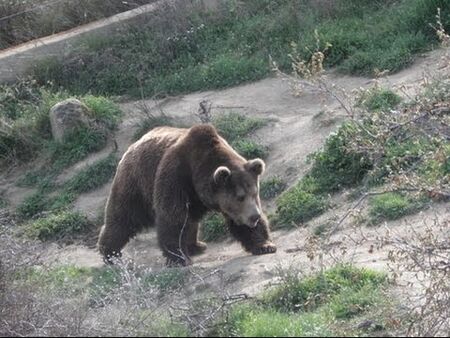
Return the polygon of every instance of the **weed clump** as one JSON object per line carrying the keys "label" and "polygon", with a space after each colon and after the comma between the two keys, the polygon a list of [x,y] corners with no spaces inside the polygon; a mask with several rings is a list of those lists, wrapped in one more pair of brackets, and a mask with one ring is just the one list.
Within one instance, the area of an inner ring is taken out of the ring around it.
{"label": "weed clump", "polygon": [[383,220],[393,220],[398,219],[406,215],[414,213],[424,208],[426,204],[426,199],[422,198],[415,198],[399,193],[387,193],[371,198],[369,204],[369,215],[371,224],[375,224],[380,222]]}
{"label": "weed clump", "polygon": [[92,226],[86,217],[76,212],[63,211],[58,213],[50,214],[37,220],[26,223],[24,227],[26,235],[34,239],[38,239],[44,241],[76,235],[82,233],[87,229]]}
{"label": "weed clump", "polygon": [[252,140],[246,139],[239,139],[231,144],[234,149],[242,156],[247,159],[259,158],[264,159],[267,157],[269,152],[267,147],[256,142]]}
{"label": "weed clump", "polygon": [[274,225],[281,227],[291,227],[307,221],[320,214],[327,209],[328,205],[327,199],[318,191],[318,187],[314,179],[308,178],[304,178],[296,185],[285,192],[276,200],[277,208],[277,212],[274,221]]}
{"label": "weed clump", "polygon": [[288,312],[309,311],[313,311],[326,302],[330,301],[335,296],[350,289],[355,292],[368,287],[375,288],[385,283],[386,279],[386,275],[364,269],[360,269],[345,265],[335,267],[316,276],[309,277],[302,279],[295,275],[286,274],[282,285],[271,290],[265,295],[264,302],[269,306],[278,310]]}
{"label": "weed clump", "polygon": [[[339,325],[335,325],[337,321],[349,320],[366,312],[384,307],[387,300],[381,289],[386,283],[386,275],[369,270],[356,268],[348,265],[339,265],[321,273],[303,278],[290,271],[281,275],[281,283],[265,292],[255,303],[234,306],[229,314],[225,327],[220,330],[220,336],[227,336],[231,334],[238,336],[330,336],[339,335]],[[267,325],[268,321],[272,325]]]}
{"label": "weed clump", "polygon": [[383,111],[387,112],[391,110],[400,104],[402,100],[400,96],[390,89],[377,86],[368,90],[361,92],[358,98],[356,105],[361,107],[365,109],[370,112]]}
{"label": "weed clump", "polygon": [[230,144],[239,154],[248,159],[255,158],[266,158],[268,154],[268,149],[267,147],[248,138],[248,136],[258,129],[266,125],[268,121],[263,119],[250,117],[232,112],[226,114],[220,115],[214,118],[212,122],[217,129],[220,135],[226,139]]}

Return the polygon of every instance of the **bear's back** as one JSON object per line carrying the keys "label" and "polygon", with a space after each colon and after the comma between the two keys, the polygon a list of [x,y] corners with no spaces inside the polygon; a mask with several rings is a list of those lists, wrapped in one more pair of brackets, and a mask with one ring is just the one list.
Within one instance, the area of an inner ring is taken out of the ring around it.
{"label": "bear's back", "polygon": [[155,177],[159,163],[166,152],[173,145],[188,132],[188,129],[165,127],[159,127],[150,131],[129,147],[122,157],[118,166],[114,184],[120,191],[125,185],[127,191],[132,190],[136,193],[141,196],[140,198],[151,205]]}

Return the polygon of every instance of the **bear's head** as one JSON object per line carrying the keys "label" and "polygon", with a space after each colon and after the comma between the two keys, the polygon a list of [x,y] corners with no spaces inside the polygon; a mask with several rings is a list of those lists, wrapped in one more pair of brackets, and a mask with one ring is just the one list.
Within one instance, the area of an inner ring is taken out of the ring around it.
{"label": "bear's head", "polygon": [[220,166],[214,171],[213,180],[215,187],[215,195],[216,203],[219,207],[220,211],[232,220],[238,225],[244,225],[252,228],[257,226],[263,216],[259,196],[259,176],[263,173],[265,166],[264,162],[260,159],[254,159],[248,161],[242,166],[231,168],[224,166]]}

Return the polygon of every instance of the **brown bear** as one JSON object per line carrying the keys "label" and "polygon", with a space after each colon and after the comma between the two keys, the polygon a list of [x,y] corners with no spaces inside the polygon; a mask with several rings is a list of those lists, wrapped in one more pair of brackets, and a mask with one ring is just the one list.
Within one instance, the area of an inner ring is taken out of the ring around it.
{"label": "brown bear", "polygon": [[155,128],[129,147],[119,163],[106,207],[105,222],[100,233],[98,248],[108,264],[113,256],[119,257],[121,250],[129,240],[145,227],[156,225],[158,241],[168,264],[191,265],[190,256],[200,253],[206,249],[206,245],[197,239],[199,223],[204,215],[209,211],[217,211],[223,214],[232,235],[243,245],[244,249],[255,255],[276,252],[276,246],[270,241],[268,222],[261,208],[259,193],[259,177],[263,171],[265,164],[261,159],[245,160],[220,136],[212,125],[205,124],[194,126],[189,129],[166,127]]}

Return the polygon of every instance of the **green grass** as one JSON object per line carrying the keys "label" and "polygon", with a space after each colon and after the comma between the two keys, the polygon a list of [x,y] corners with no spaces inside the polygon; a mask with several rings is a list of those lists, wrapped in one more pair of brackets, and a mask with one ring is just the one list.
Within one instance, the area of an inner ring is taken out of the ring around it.
{"label": "green grass", "polygon": [[351,187],[356,185],[361,182],[364,177],[372,167],[371,163],[364,153],[359,154],[349,149],[354,138],[358,137],[361,133],[357,126],[351,123],[346,123],[340,127],[338,131],[330,135],[327,139],[322,149],[309,156],[313,163],[310,172],[307,174],[314,180],[316,187],[316,191],[322,193],[329,193],[334,192],[346,187]]}
{"label": "green grass", "polygon": [[267,157],[269,152],[268,148],[265,146],[248,138],[251,134],[268,123],[268,120],[265,119],[250,117],[238,113],[232,112],[224,114],[215,117],[212,122],[222,137],[226,139],[235,150],[242,156],[247,159],[261,158],[263,159]]}
{"label": "green grass", "polygon": [[104,130],[91,128],[82,127],[69,134],[64,140],[63,142],[51,142],[48,147],[49,157],[52,164],[51,169],[52,172],[58,173],[63,169],[78,162],[86,157],[90,153],[101,150],[106,145],[107,135]]}
{"label": "green grass", "polygon": [[242,156],[247,159],[251,159],[258,158],[265,159],[268,155],[269,152],[267,147],[256,142],[248,139],[243,138],[231,143],[231,146]]}
{"label": "green grass", "polygon": [[2,196],[0,196],[0,209],[4,208],[8,206],[8,201]]}
{"label": "green grass", "polygon": [[[3,85],[0,89],[4,90],[4,95],[0,95],[0,161],[8,165],[16,161],[27,161],[39,155],[47,159],[45,169],[37,171],[49,173],[58,172],[65,167],[77,162],[91,152],[101,149],[106,143],[106,138],[109,132],[115,129],[120,120],[122,113],[117,105],[106,97],[89,95],[78,97],[89,109],[88,116],[92,122],[91,126],[81,127],[69,134],[63,142],[52,141],[50,126],[49,112],[52,106],[61,101],[73,96],[64,91],[55,91],[44,89],[31,80],[27,80],[11,85]],[[31,184],[34,180],[24,179],[22,184]],[[39,176],[32,173],[31,176]]]}
{"label": "green grass", "polygon": [[52,295],[62,294],[66,298],[88,297],[91,306],[104,306],[105,302],[109,302],[111,298],[111,294],[114,294],[121,286],[123,282],[123,277],[120,270],[110,267],[90,268],[71,265],[62,265],[43,268],[32,268],[24,271],[20,278],[33,285],[36,289],[40,289]]}
{"label": "green grass", "polygon": [[358,99],[357,105],[362,107],[371,112],[384,111],[388,111],[394,108],[400,104],[402,100],[401,97],[391,90],[387,88],[375,87],[362,93],[362,94]]}
{"label": "green grass", "polygon": [[[434,182],[438,181],[440,177],[445,177],[445,160],[450,152],[450,147],[444,142],[415,133],[413,131],[408,133],[407,137],[402,138],[402,136],[398,139],[392,138],[383,145],[383,149],[384,153],[378,166],[371,174],[370,180],[372,184],[382,184],[393,173],[402,171],[413,170],[420,176]],[[426,159],[427,154],[442,153],[442,159],[438,161],[431,159]]]}
{"label": "green grass", "polygon": [[4,85],[0,90],[4,90],[9,94],[4,97],[0,97],[0,164],[10,165],[16,161],[25,161],[37,155],[51,136],[49,115],[49,111],[52,106],[63,99],[68,98],[64,92],[52,93],[37,86],[32,82],[25,81],[10,86]]}
{"label": "green grass", "polygon": [[367,311],[372,307],[378,305],[383,299],[383,295],[380,289],[375,285],[370,284],[364,286],[357,290],[351,287],[343,289],[338,295],[334,296],[330,304],[331,311],[336,319],[349,319]]}
{"label": "green grass", "polygon": [[85,232],[91,225],[87,218],[79,213],[75,212],[64,211],[56,213],[50,214],[36,220],[30,221],[24,225],[25,234],[31,238],[44,241],[57,239],[69,236],[78,235]]}
{"label": "green grass", "polygon": [[312,311],[331,300],[336,296],[351,289],[355,292],[367,287],[373,289],[385,283],[386,279],[385,275],[370,270],[357,268],[347,265],[339,265],[318,275],[302,278],[295,274],[288,274],[283,277],[283,281],[281,285],[270,290],[263,296],[263,302],[268,306],[282,312],[295,312]]}
{"label": "green grass", "polygon": [[215,212],[214,213],[210,213],[202,219],[200,230],[201,232],[201,239],[208,242],[213,242],[222,239],[227,236],[228,232],[227,226],[226,226],[224,217],[220,214]]}
{"label": "green grass", "polygon": [[313,218],[319,215],[327,209],[329,204],[328,199],[328,194],[336,192],[344,188],[355,186],[360,183],[367,174],[372,168],[372,164],[367,155],[363,153],[357,153],[349,148],[355,138],[361,137],[362,132],[355,123],[346,123],[341,126],[336,133],[332,133],[327,139],[322,149],[310,155],[309,159],[312,163],[311,169],[295,186],[286,191],[277,198],[277,213],[274,221],[282,227],[289,227],[300,223],[304,223]]}
{"label": "green grass", "polygon": [[142,276],[141,279],[144,286],[155,287],[162,291],[176,290],[180,288],[185,285],[187,279],[187,275],[185,270],[174,268],[166,269],[153,273],[147,273]]}
{"label": "green grass", "polygon": [[216,128],[221,136],[225,138],[228,142],[232,142],[237,141],[247,136],[258,129],[266,125],[268,121],[264,119],[251,117],[240,114],[238,113],[233,112],[219,115],[213,119],[213,123]]}
{"label": "green grass", "polygon": [[35,170],[27,172],[24,176],[19,179],[16,184],[22,187],[34,187],[42,185],[42,182],[52,181],[64,168],[77,163],[93,152],[101,150],[106,144],[107,138],[107,134],[105,130],[99,129],[87,128],[83,127],[76,130],[68,135],[63,142],[49,141],[44,151],[44,155],[49,163]]}
{"label": "green grass", "polygon": [[108,182],[115,174],[118,161],[115,154],[111,154],[103,159],[97,161],[80,172],[67,182],[64,185],[63,190],[78,194],[84,193],[98,188],[102,186]]}
{"label": "green grass", "polygon": [[89,117],[102,124],[108,129],[111,130],[115,129],[119,123],[121,118],[123,114],[119,107],[110,99],[103,96],[99,96],[88,95],[81,97],[81,101],[89,108]]}
{"label": "green grass", "polygon": [[88,192],[98,188],[104,185],[114,176],[118,162],[117,158],[113,153],[105,158],[97,161],[79,172],[69,180],[59,185],[54,184],[52,178],[44,175],[39,177],[39,173],[33,173],[38,176],[29,175],[24,177],[29,183],[38,184],[36,192],[29,196],[18,206],[17,211],[18,216],[23,220],[32,218],[43,212],[59,212],[68,209],[80,194]]}
{"label": "green grass", "polygon": [[416,213],[423,209],[426,204],[426,199],[422,198],[414,198],[404,194],[396,193],[388,193],[372,197],[369,202],[369,216],[371,224],[376,224],[384,220],[395,220],[407,215],[410,214]]}
{"label": "green grass", "polygon": [[46,210],[48,202],[47,193],[43,190],[39,189],[38,191],[26,197],[19,205],[16,210],[18,216],[22,219],[28,219]]}
{"label": "green grass", "polygon": [[434,153],[437,154],[437,158],[427,161],[420,166],[419,171],[420,175],[426,179],[429,183],[435,182],[444,178],[450,176],[450,144],[446,143],[441,147],[434,149]]}
{"label": "green grass", "polygon": [[284,70],[290,70],[290,43],[295,42],[300,46],[309,47],[299,50],[303,57],[309,57],[316,44],[314,32],[317,28],[322,43],[331,43],[332,47],[327,52],[326,65],[330,67],[336,66],[340,72],[362,75],[372,75],[375,69],[397,71],[411,64],[416,54],[429,48],[437,42],[436,34],[428,24],[434,23],[438,6],[442,11],[442,19],[445,27],[449,28],[450,18],[449,14],[450,4],[445,0],[356,1],[338,0],[319,7],[313,0],[297,2],[287,1],[276,2],[251,0],[239,3],[228,3],[218,16],[205,13],[178,13],[179,26],[161,32],[159,25],[167,26],[168,12],[159,15],[159,19],[105,38],[88,39],[80,46],[76,47],[62,63],[51,58],[34,66],[34,75],[42,84],[50,80],[56,85],[77,93],[132,95],[136,97],[153,95],[157,93],[173,94],[231,86],[263,78],[270,74],[269,54]]}
{"label": "green grass", "polygon": [[245,337],[294,337],[317,336],[321,337],[331,336],[332,332],[329,328],[329,320],[327,314],[318,313],[301,315],[282,313],[272,309],[266,309],[256,306],[239,306],[234,308],[228,318],[229,326],[221,332],[219,330],[219,336]]}
{"label": "green grass", "polygon": [[246,336],[259,337],[266,336],[270,337],[293,336],[341,336],[343,326],[353,327],[350,331],[346,330],[345,334],[356,335],[360,334],[350,322],[353,318],[385,308],[389,302],[382,290],[386,285],[386,276],[380,273],[347,265],[339,265],[323,272],[302,278],[291,271],[283,274],[281,284],[271,288],[264,293],[256,300],[246,304],[234,306],[229,314],[225,325],[212,334],[223,336]]}
{"label": "green grass", "polygon": [[276,201],[277,208],[274,223],[277,227],[292,227],[305,222],[320,214],[328,208],[328,199],[317,191],[317,186],[314,180],[315,179],[305,178],[278,197]]}
{"label": "green grass", "polygon": [[[139,336],[168,337],[191,337],[192,335],[186,325],[175,321],[168,316],[164,317],[160,317],[153,321],[149,328],[146,328]],[[148,310],[143,312],[143,318],[147,320],[152,312]]]}
{"label": "green grass", "polygon": [[147,116],[140,121],[136,130],[133,136],[133,140],[137,141],[139,139],[148,132],[153,129],[157,127],[164,126],[175,126],[174,119],[166,115],[162,114],[160,115],[151,115]]}
{"label": "green grass", "polygon": [[120,289],[124,284],[129,283],[130,278],[134,279],[142,288],[147,289],[157,288],[159,291],[164,292],[177,289],[183,286],[187,277],[186,272],[181,269],[165,269],[158,272],[136,271],[127,272],[122,270],[124,268],[109,267],[93,268],[79,267],[71,265],[64,265],[44,269],[46,270],[36,269],[27,270],[22,277],[32,283],[39,283],[39,287],[69,292],[72,296],[79,296],[88,291],[89,297],[96,301],[100,301],[111,293]]}
{"label": "green grass", "polygon": [[283,191],[284,191],[286,187],[286,184],[281,177],[276,176],[262,181],[260,185],[260,197],[265,200],[269,200],[277,196]]}

